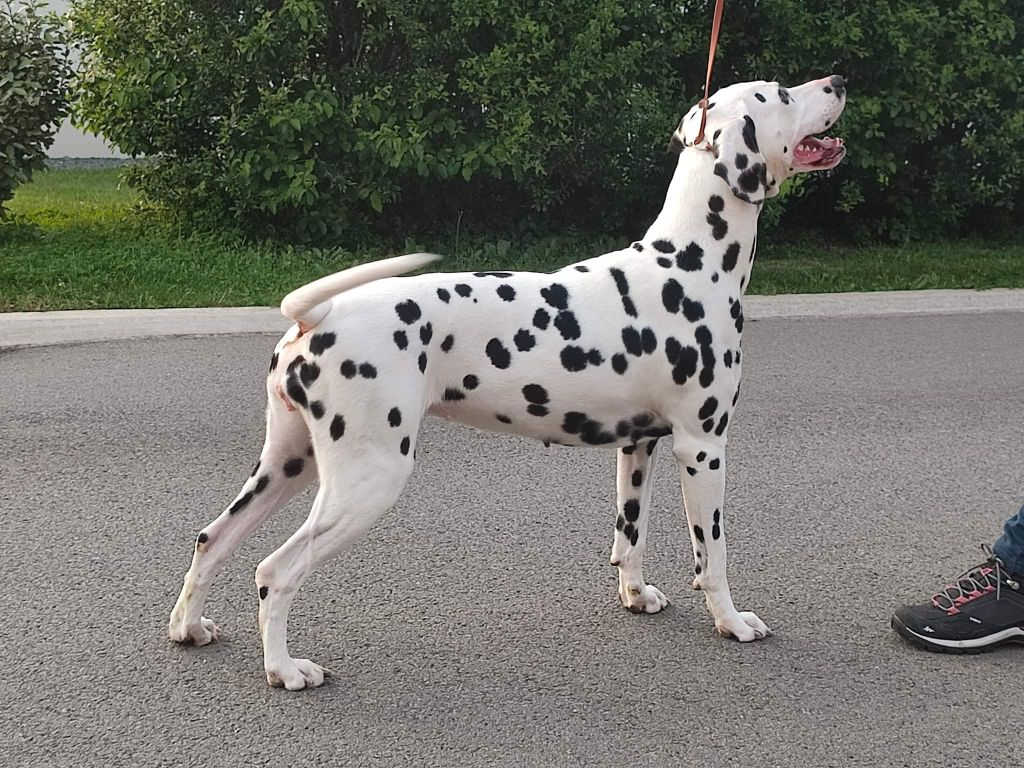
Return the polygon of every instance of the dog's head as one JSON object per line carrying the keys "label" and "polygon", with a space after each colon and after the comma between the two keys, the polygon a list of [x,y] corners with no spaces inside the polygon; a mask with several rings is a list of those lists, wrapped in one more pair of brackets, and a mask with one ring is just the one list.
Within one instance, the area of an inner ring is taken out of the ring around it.
{"label": "dog's head", "polygon": [[[709,99],[705,137],[710,143],[716,159],[715,173],[726,182],[737,197],[754,205],[778,194],[780,182],[797,173],[831,169],[840,163],[846,152],[842,139],[813,136],[825,131],[838,119],[846,104],[846,86],[843,77],[832,75],[787,89],[774,82],[759,81],[732,85],[718,91]],[[700,127],[701,103],[689,110],[673,134],[670,146],[681,150],[694,145]]]}

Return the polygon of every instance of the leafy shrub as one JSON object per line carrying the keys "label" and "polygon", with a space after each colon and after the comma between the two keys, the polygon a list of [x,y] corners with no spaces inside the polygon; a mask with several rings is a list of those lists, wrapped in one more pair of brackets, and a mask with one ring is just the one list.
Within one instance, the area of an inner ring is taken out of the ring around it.
{"label": "leafy shrub", "polygon": [[[700,96],[711,4],[708,0],[562,0],[558,3],[476,0],[424,3],[417,0],[224,0],[209,4],[174,0],[76,0],[72,19],[86,55],[78,86],[78,120],[149,162],[133,169],[134,181],[151,197],[194,220],[298,239],[351,239],[372,231],[396,237],[455,227],[496,231],[574,227],[638,233],[656,212],[673,162],[664,145],[679,117]],[[1020,4],[1010,0],[868,0],[853,5],[825,0],[737,0],[727,6],[716,83],[765,78],[791,83],[836,71],[850,78],[850,102],[840,130],[851,148],[850,161],[835,173],[796,184],[766,215],[767,222],[850,224],[861,232],[889,237],[954,229],[1021,205],[1024,143]]]}
{"label": "leafy shrub", "polygon": [[34,171],[44,167],[46,151],[52,143],[58,123],[67,113],[66,87],[70,76],[67,47],[63,30],[54,17],[42,15],[40,3],[35,0],[16,4],[3,0],[0,4],[0,219],[5,215],[4,203],[12,197],[18,184],[28,181]]}

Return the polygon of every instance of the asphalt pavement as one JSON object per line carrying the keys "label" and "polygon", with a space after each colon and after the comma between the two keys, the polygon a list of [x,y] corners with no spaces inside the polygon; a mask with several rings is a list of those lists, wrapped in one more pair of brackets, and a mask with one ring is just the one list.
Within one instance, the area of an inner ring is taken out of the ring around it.
{"label": "asphalt pavement", "polygon": [[233,498],[259,452],[263,428],[263,376],[275,336],[260,334],[126,340],[0,351],[0,643],[0,766],[734,766],[1018,766],[1024,762],[1020,725],[1024,646],[975,657],[939,656],[914,650],[889,631],[888,616],[899,601],[922,600],[977,560],[1024,497],[1024,313],[770,319],[749,322],[744,340],[744,387],[731,435],[726,515],[733,594],[739,609],[758,611],[776,636],[747,646],[716,636],[700,595],[689,588],[692,564],[676,472],[665,449],[659,457],[646,574],[673,602],[658,616],[634,616],[618,606],[609,555],[614,521],[614,451],[544,446],[429,420],[422,433],[417,470],[399,504],[352,552],[318,571],[301,590],[290,617],[290,648],[335,670],[324,688],[297,693],[266,687],[256,626],[255,566],[302,522],[312,497],[303,494],[244,543],[214,586],[207,612],[222,627],[221,641],[199,649],[169,643],[165,629],[197,531]]}

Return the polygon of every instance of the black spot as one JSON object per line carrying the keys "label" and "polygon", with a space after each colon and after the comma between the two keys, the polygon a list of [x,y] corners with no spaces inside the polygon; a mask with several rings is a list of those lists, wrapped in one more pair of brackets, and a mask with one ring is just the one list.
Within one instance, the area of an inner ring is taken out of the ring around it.
{"label": "black spot", "polygon": [[657,340],[654,331],[649,327],[645,327],[641,332],[641,343],[642,349],[645,354],[651,354],[657,349]]}
{"label": "black spot", "polygon": [[549,412],[548,408],[542,405],[532,404],[527,407],[527,412],[532,415],[540,417],[547,416]]}
{"label": "black spot", "polygon": [[345,429],[345,423],[344,419],[340,414],[336,414],[332,420],[330,427],[330,434],[333,440],[337,441],[344,435]]}
{"label": "black spot", "polygon": [[679,268],[688,271],[699,271],[703,265],[703,249],[694,242],[691,242],[684,250],[679,252],[676,256],[676,262]]}
{"label": "black spot", "polygon": [[[706,218],[707,223],[712,226],[712,234],[715,240],[720,240],[724,238],[728,231],[728,223],[716,212],[709,212]],[[743,172],[748,174],[748,171]]]}
{"label": "black spot", "polygon": [[425,370],[427,366],[428,358],[425,351],[419,354],[418,359],[418,366],[421,373],[425,373]]}
{"label": "black spot", "polygon": [[286,461],[283,467],[284,474],[289,477],[293,477],[299,475],[302,471],[304,467],[304,459],[300,458],[296,458]]}
{"label": "black spot", "polygon": [[516,292],[512,286],[507,284],[503,284],[496,289],[497,295],[505,301],[510,302],[514,300],[516,295]]}
{"label": "black spot", "polygon": [[264,475],[257,479],[254,489],[254,493],[257,494],[261,493],[267,486],[270,480],[269,475]]}
{"label": "black spot", "polygon": [[[647,442],[646,447],[646,452],[648,456],[654,455],[653,454],[657,444],[657,439]],[[671,430],[667,429],[663,430],[663,434],[669,434]]]}
{"label": "black spot", "polygon": [[393,407],[388,414],[388,421],[390,426],[394,428],[400,426],[402,422],[402,416],[399,408]]}
{"label": "black spot", "polygon": [[581,347],[569,345],[563,348],[560,354],[561,363],[566,370],[573,372],[581,371],[585,369],[587,365],[587,357],[585,352]]}
{"label": "black spot", "polygon": [[716,458],[710,461],[708,465],[709,469],[714,470],[719,469],[720,465],[720,459]]}
{"label": "black spot", "polygon": [[[716,398],[712,396],[713,397],[708,397],[698,412],[698,419],[705,420],[713,416],[718,407],[718,402]],[[698,462],[702,459],[698,458]]]}
{"label": "black spot", "polygon": [[299,355],[290,362],[286,368],[286,372],[290,374],[306,360],[302,355]]}
{"label": "black spot", "polygon": [[665,240],[655,240],[652,244],[655,249],[663,253],[671,253],[676,250],[674,245],[672,242]]}
{"label": "black spot", "polygon": [[309,349],[310,353],[314,355],[319,355],[336,343],[336,335],[332,332],[316,333],[310,338]]}
{"label": "black spot", "polygon": [[624,536],[629,539],[632,543],[637,532],[634,526],[630,523],[626,523],[622,530]]}
{"label": "black spot", "polygon": [[443,399],[446,401],[457,401],[465,399],[465,395],[460,389],[449,387],[443,392]]}
{"label": "black spot", "polygon": [[726,350],[723,356],[723,362],[726,368],[731,368],[732,364],[732,350]]}
{"label": "black spot", "polygon": [[605,361],[599,350],[592,348],[587,354],[587,359],[590,365],[596,366],[600,365]]}
{"label": "black spot", "polygon": [[766,171],[765,165],[760,163],[755,164],[741,172],[738,179],[738,184],[741,189],[748,193],[756,192],[764,182]]}
{"label": "black spot", "polygon": [[538,404],[545,404],[549,402],[549,396],[546,390],[543,386],[536,384],[528,384],[521,389],[524,397],[528,402]]}
{"label": "black spot", "polygon": [[622,334],[622,340],[628,353],[640,357],[643,353],[641,342],[641,334],[633,327],[631,326],[623,329]]}
{"label": "black spot", "polygon": [[532,333],[525,329],[520,329],[513,338],[516,348],[520,351],[528,351],[534,347],[536,343],[536,339]]}
{"label": "black spot", "polygon": [[577,265],[573,267],[576,271],[583,272],[589,272],[589,268],[587,266],[583,265]]}
{"label": "black spot", "polygon": [[312,401],[309,405],[310,411],[314,418],[319,419],[323,417],[325,411],[322,401]]}
{"label": "black spot", "polygon": [[[742,333],[744,322],[741,304],[737,299],[732,305],[730,309],[730,314],[734,320],[735,327],[738,333]],[[739,363],[739,353],[737,350],[736,358],[736,362]]]}
{"label": "black spot", "polygon": [[753,153],[758,153],[759,149],[756,134],[756,127],[753,121],[749,115],[744,115],[744,126],[742,130],[742,135],[747,148]]}
{"label": "black spot", "polygon": [[713,519],[712,538],[717,541],[721,536],[720,517],[720,510],[716,509],[714,513]]}
{"label": "black spot", "polygon": [[717,283],[719,280],[719,274],[716,272],[714,272],[711,277],[711,279],[713,283]]}
{"label": "black spot", "polygon": [[610,272],[616,284],[617,289],[621,295],[625,296],[629,291],[629,287],[628,282],[623,271],[616,268],[611,268]]}
{"label": "black spot", "polygon": [[412,298],[396,305],[395,309],[398,316],[402,321],[408,325],[415,323],[421,316],[421,311],[419,306]]}
{"label": "black spot", "polygon": [[633,248],[638,251],[643,251],[644,249],[643,245],[639,242],[635,242],[631,244]]}
{"label": "black spot", "polygon": [[728,412],[724,412],[715,430],[715,434],[718,436],[722,436],[726,429],[728,422],[729,416]]}
{"label": "black spot", "polygon": [[568,310],[558,312],[554,320],[554,324],[561,334],[564,340],[569,340],[578,339],[581,333],[579,325],[575,317],[574,313]]}
{"label": "black spot", "polygon": [[470,296],[472,292],[472,288],[468,284],[460,283],[455,285],[454,289],[457,294],[464,298]]}
{"label": "black spot", "polygon": [[208,534],[204,531],[198,534],[196,542],[197,546],[206,543],[208,540]]}
{"label": "black spot", "polygon": [[732,242],[727,248],[723,256],[722,267],[723,271],[729,272],[734,269],[737,263],[740,250],[740,244],[737,242]]}
{"label": "black spot", "polygon": [[696,460],[698,463],[703,462],[707,455],[705,451],[700,451],[696,456]]}
{"label": "black spot", "polygon": [[376,368],[372,365],[368,363],[363,363],[358,366],[359,373],[363,378],[372,379],[376,378],[377,372]]}
{"label": "black spot", "polygon": [[567,308],[568,296],[568,290],[562,285],[554,282],[551,286],[541,289],[540,293],[547,303],[551,306],[563,310]]}
{"label": "black spot", "polygon": [[237,499],[229,508],[229,514],[235,514],[247,506],[251,501],[253,497],[253,491],[248,491]]}
{"label": "black spot", "polygon": [[408,436],[403,438],[400,444],[400,450],[403,455],[408,455],[410,447],[410,439]]}
{"label": "black spot", "polygon": [[735,160],[735,164],[738,169],[743,169],[747,167],[748,163],[748,158],[746,154],[741,153],[737,153]]}
{"label": "black spot", "polygon": [[717,213],[721,213],[724,209],[724,201],[722,197],[718,195],[713,195],[709,199],[708,206],[710,210]]}
{"label": "black spot", "polygon": [[699,542],[704,543],[705,540],[703,531],[700,525],[693,525],[693,531],[695,536]]}
{"label": "black spot", "polygon": [[432,324],[428,322],[420,328],[420,335],[421,341],[423,345],[428,345],[432,337]]}
{"label": "black spot", "polygon": [[450,334],[445,337],[440,346],[441,350],[446,353],[449,352],[453,345],[454,341],[454,336]]}
{"label": "black spot", "polygon": [[500,340],[496,338],[492,338],[486,345],[486,353],[492,364],[497,368],[502,369],[506,369],[510,366],[511,360],[511,355],[508,349],[504,346]]}
{"label": "black spot", "polygon": [[266,598],[269,593],[269,589],[266,585],[259,587],[259,596],[261,600]]}
{"label": "black spot", "polygon": [[502,414],[496,414],[495,416],[496,420],[504,424],[511,424],[511,420],[509,417]]}
{"label": "black spot", "polygon": [[665,268],[671,268],[672,264],[671,260],[665,257],[657,257],[657,263],[661,266]]}
{"label": "black spot", "polygon": [[443,288],[437,288],[437,294],[438,298],[445,303],[449,303],[451,295],[449,291]]}
{"label": "black spot", "polygon": [[643,479],[643,474],[642,470],[638,469],[632,473],[631,480],[633,487],[640,487],[642,483]]}
{"label": "black spot", "polygon": [[753,94],[757,100],[763,103],[767,101],[765,98],[762,94],[758,93]]}
{"label": "black spot", "polygon": [[691,476],[695,476],[697,473],[697,468],[687,466],[686,469],[687,473]]}
{"label": "black spot", "polygon": [[466,375],[463,379],[463,384],[464,388],[468,390],[472,390],[477,388],[479,384],[478,378],[474,375],[470,374],[471,375]]}
{"label": "black spot", "polygon": [[791,101],[791,97],[788,91],[784,88],[780,87],[778,90],[778,94],[780,99],[784,104],[788,105]]}
{"label": "black spot", "polygon": [[291,400],[301,406],[306,407],[308,403],[306,393],[297,379],[292,376],[287,379],[286,391]]}
{"label": "black spot", "polygon": [[627,521],[634,522],[638,520],[640,512],[640,505],[638,500],[634,499],[630,499],[625,502],[623,506],[623,512]]}
{"label": "black spot", "polygon": [[675,383],[682,385],[697,372],[698,352],[694,347],[688,345],[683,347],[674,337],[670,337],[666,340],[665,347],[666,358],[673,367],[672,373]]}
{"label": "black spot", "polygon": [[405,350],[408,346],[408,341],[407,334],[402,330],[394,331],[393,338],[396,345],[400,350]]}
{"label": "black spot", "polygon": [[617,439],[615,435],[605,430],[600,422],[590,419],[586,414],[578,412],[567,412],[564,417],[562,428],[567,434],[579,435],[582,442],[592,445],[598,445],[616,442]]}
{"label": "black spot", "polygon": [[550,320],[550,315],[545,309],[540,308],[536,310],[533,319],[533,325],[540,330],[544,330],[548,327]]}
{"label": "black spot", "polygon": [[506,272],[486,271],[484,272],[475,272],[473,276],[482,277],[487,277],[506,278],[512,276],[512,272]]}
{"label": "black spot", "polygon": [[346,359],[340,366],[340,371],[341,375],[348,379],[351,379],[355,377],[358,369],[354,361]]}
{"label": "black spot", "polygon": [[678,313],[684,296],[682,286],[674,279],[669,278],[663,286],[662,293],[663,304],[666,310],[672,313]]}
{"label": "black spot", "polygon": [[710,419],[702,423],[702,428],[705,433],[711,432],[714,427],[714,419]]}
{"label": "black spot", "polygon": [[625,446],[620,449],[623,454],[628,455],[632,455],[636,449],[635,444],[630,446]]}
{"label": "black spot", "polygon": [[255,464],[251,472],[250,477],[254,477],[259,469],[261,465],[261,460],[258,459]]}
{"label": "black spot", "polygon": [[278,364],[279,360],[279,353],[276,352],[272,354],[269,370],[271,372],[275,370]]}
{"label": "black spot", "polygon": [[635,318],[638,317],[638,313],[634,304],[629,296],[621,296],[624,311],[630,316]]}
{"label": "black spot", "polygon": [[627,358],[621,353],[614,354],[611,359],[611,364],[614,371],[620,375],[624,373],[628,366]]}

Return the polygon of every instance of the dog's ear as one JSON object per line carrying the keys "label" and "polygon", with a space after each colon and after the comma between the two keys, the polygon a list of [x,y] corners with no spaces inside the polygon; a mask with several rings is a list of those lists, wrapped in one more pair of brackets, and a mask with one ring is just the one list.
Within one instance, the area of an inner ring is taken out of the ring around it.
{"label": "dog's ear", "polygon": [[766,160],[759,148],[755,122],[748,114],[738,118],[732,119],[713,131],[710,138],[716,161],[713,171],[728,183],[734,195],[740,199],[756,205],[762,204],[766,197],[777,195],[777,186],[767,166]]}

